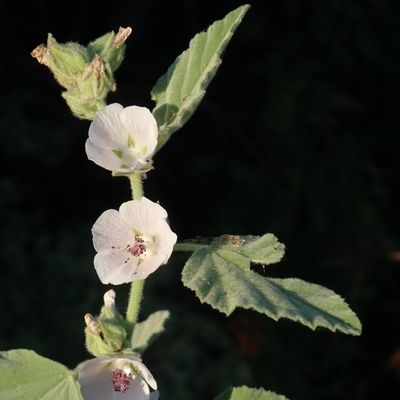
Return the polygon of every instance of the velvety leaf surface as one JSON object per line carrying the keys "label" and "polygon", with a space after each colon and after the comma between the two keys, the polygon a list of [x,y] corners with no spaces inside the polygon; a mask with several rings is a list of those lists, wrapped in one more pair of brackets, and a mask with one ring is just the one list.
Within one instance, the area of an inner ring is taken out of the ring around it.
{"label": "velvety leaf surface", "polygon": [[262,263],[266,265],[280,260],[283,256],[284,247],[273,235],[268,234],[261,237],[247,236],[225,236],[214,241],[211,245],[203,247],[194,252],[186,263],[182,272],[182,278],[184,285],[193,290],[201,301],[228,315],[238,307],[255,310],[277,320],[281,318],[286,318],[299,322],[313,330],[320,326],[333,331],[340,331],[347,334],[357,335],[361,334],[361,323],[355,314],[341,297],[325,287],[294,278],[282,279],[265,277],[251,270],[251,263]]}
{"label": "velvety leaf surface", "polygon": [[221,57],[233,34],[250,6],[244,5],[226,15],[224,19],[217,21],[210,26],[207,31],[197,34],[191,41],[187,50],[180,54],[164,75],[159,78],[151,93],[152,98],[156,103],[153,113],[159,126],[159,148],[167,141],[171,134],[183,126],[193,113],[203,98],[207,88],[222,61]]}
{"label": "velvety leaf surface", "polygon": [[19,349],[0,353],[0,399],[9,400],[82,400],[78,383],[75,378],[74,373],[61,364],[41,356],[30,350]]}
{"label": "velvety leaf surface", "polygon": [[168,319],[170,315],[169,311],[157,311],[149,316],[146,320],[136,324],[133,331],[131,344],[134,351],[141,353],[165,330],[165,324]]}
{"label": "velvety leaf surface", "polygon": [[249,388],[245,386],[241,386],[243,387],[238,387],[234,388],[232,387],[227,389],[218,396],[215,400],[288,400],[285,396],[280,395],[273,392],[262,389]]}

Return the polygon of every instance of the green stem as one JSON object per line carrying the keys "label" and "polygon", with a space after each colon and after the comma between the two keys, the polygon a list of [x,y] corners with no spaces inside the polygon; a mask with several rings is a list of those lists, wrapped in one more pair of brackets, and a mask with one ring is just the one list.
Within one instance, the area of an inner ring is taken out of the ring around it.
{"label": "green stem", "polygon": [[[128,334],[132,333],[133,328],[137,320],[139,314],[141,302],[143,294],[144,280],[137,280],[132,282],[131,287],[126,315],[126,320],[129,326],[129,330]],[[139,200],[143,195],[143,188],[142,177],[140,173],[132,173],[129,177],[133,200]]]}
{"label": "green stem", "polygon": [[136,322],[139,314],[141,303],[143,292],[144,280],[137,280],[132,282],[131,287],[126,315],[126,320],[128,324],[130,332],[131,333]]}
{"label": "green stem", "polygon": [[173,250],[175,251],[188,252],[194,252],[204,246],[205,245],[193,243],[176,243]]}
{"label": "green stem", "polygon": [[143,198],[143,188],[142,177],[140,173],[133,173],[129,175],[129,178],[131,187],[132,197],[135,200],[139,200],[142,196]]}

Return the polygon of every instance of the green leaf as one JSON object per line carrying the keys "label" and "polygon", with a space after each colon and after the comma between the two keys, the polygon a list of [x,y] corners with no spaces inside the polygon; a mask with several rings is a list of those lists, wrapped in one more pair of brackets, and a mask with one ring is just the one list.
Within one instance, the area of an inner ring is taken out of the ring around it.
{"label": "green leaf", "polygon": [[159,138],[158,149],[169,139],[171,134],[183,126],[191,116],[203,98],[207,87],[211,81],[222,61],[221,57],[223,52],[250,6],[244,5],[226,15],[224,19],[217,21],[209,27],[207,31],[197,34],[191,41],[187,50],[180,54],[164,75],[158,80],[151,93],[152,98],[156,103],[153,113],[157,121],[159,129]]}
{"label": "green leaf", "polygon": [[279,262],[282,258],[284,254],[285,246],[277,241],[279,240],[273,235],[271,234],[266,234],[258,238],[251,240],[246,239],[246,242],[240,249],[241,254],[246,255],[255,263],[266,264],[266,265]]}
{"label": "green leaf", "polygon": [[[334,331],[340,331],[347,334],[357,335],[361,334],[361,323],[355,314],[341,297],[330,290],[321,286],[293,278],[287,279],[267,278],[251,270],[251,263],[266,263],[279,261],[283,255],[283,247],[273,235],[265,235],[259,238],[252,236],[244,236],[239,239],[231,239],[227,240],[225,236],[214,241],[211,245],[203,247],[194,252],[186,263],[182,272],[182,280],[185,286],[193,290],[202,303],[206,303],[229,316],[238,307],[255,310],[277,320],[281,318],[286,318],[297,321],[314,330],[318,327],[324,327]],[[253,248],[255,256],[250,252]],[[231,235],[230,238],[238,238]],[[261,243],[266,247],[262,248]]]}
{"label": "green leaf", "polygon": [[249,388],[245,386],[235,388],[231,387],[227,389],[218,396],[215,400],[288,400],[285,396],[280,395],[273,392],[262,389]]}
{"label": "green leaf", "polygon": [[169,311],[157,311],[149,316],[145,321],[136,324],[133,331],[131,344],[132,350],[141,353],[165,330],[165,324],[168,319],[170,315]]}
{"label": "green leaf", "polygon": [[9,400],[82,400],[79,385],[75,378],[74,373],[61,364],[40,356],[33,351],[21,349],[2,352],[0,352],[0,399]]}

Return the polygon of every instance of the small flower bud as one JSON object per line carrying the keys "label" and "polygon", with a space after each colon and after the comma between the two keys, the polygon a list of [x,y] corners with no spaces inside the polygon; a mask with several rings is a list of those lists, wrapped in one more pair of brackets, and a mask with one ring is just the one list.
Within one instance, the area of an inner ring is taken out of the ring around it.
{"label": "small flower bud", "polygon": [[111,310],[115,310],[115,299],[116,295],[114,290],[111,289],[105,293],[103,298],[104,300],[104,306],[113,309]]}
{"label": "small flower bud", "polygon": [[114,290],[109,290],[104,295],[104,305],[101,309],[100,314],[95,318],[89,313],[85,315],[85,320],[87,327],[85,328],[86,346],[89,352],[96,356],[107,354],[113,354],[121,351],[124,347],[127,338],[126,323],[124,319],[119,313],[115,305],[115,298],[116,296]]}
{"label": "small flower bud", "polygon": [[76,43],[70,42],[64,44],[58,43],[54,37],[50,34],[48,34],[47,46],[42,44],[36,47],[31,53],[32,57],[36,58],[38,62],[45,65],[50,69],[61,86],[67,89],[73,89],[76,85],[76,78],[85,68],[88,62],[88,58],[86,50],[84,47]]}

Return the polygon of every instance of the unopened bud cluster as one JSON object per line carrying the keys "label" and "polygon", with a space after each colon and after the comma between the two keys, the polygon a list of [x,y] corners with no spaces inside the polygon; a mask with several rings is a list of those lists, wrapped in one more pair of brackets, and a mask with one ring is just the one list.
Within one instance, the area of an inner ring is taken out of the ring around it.
{"label": "unopened bud cluster", "polygon": [[120,65],[124,57],[125,42],[133,30],[128,27],[119,29],[118,33],[110,32],[91,42],[85,47],[77,43],[69,42],[64,44],[58,43],[52,35],[48,34],[47,45],[41,44],[34,49],[31,54],[38,62],[47,66],[52,72],[59,83],[65,90],[62,95],[73,113],[77,118],[92,120],[97,112],[105,107],[107,94],[111,91],[115,91],[116,87],[114,76],[114,72]]}
{"label": "unopened bud cluster", "polygon": [[86,346],[89,352],[95,356],[110,355],[121,352],[125,346],[126,335],[127,337],[125,322],[122,316],[120,315],[115,306],[115,292],[111,290],[104,295],[104,305],[102,308],[99,316],[95,317],[89,313],[85,314],[84,318],[86,325],[85,331],[86,341]]}

